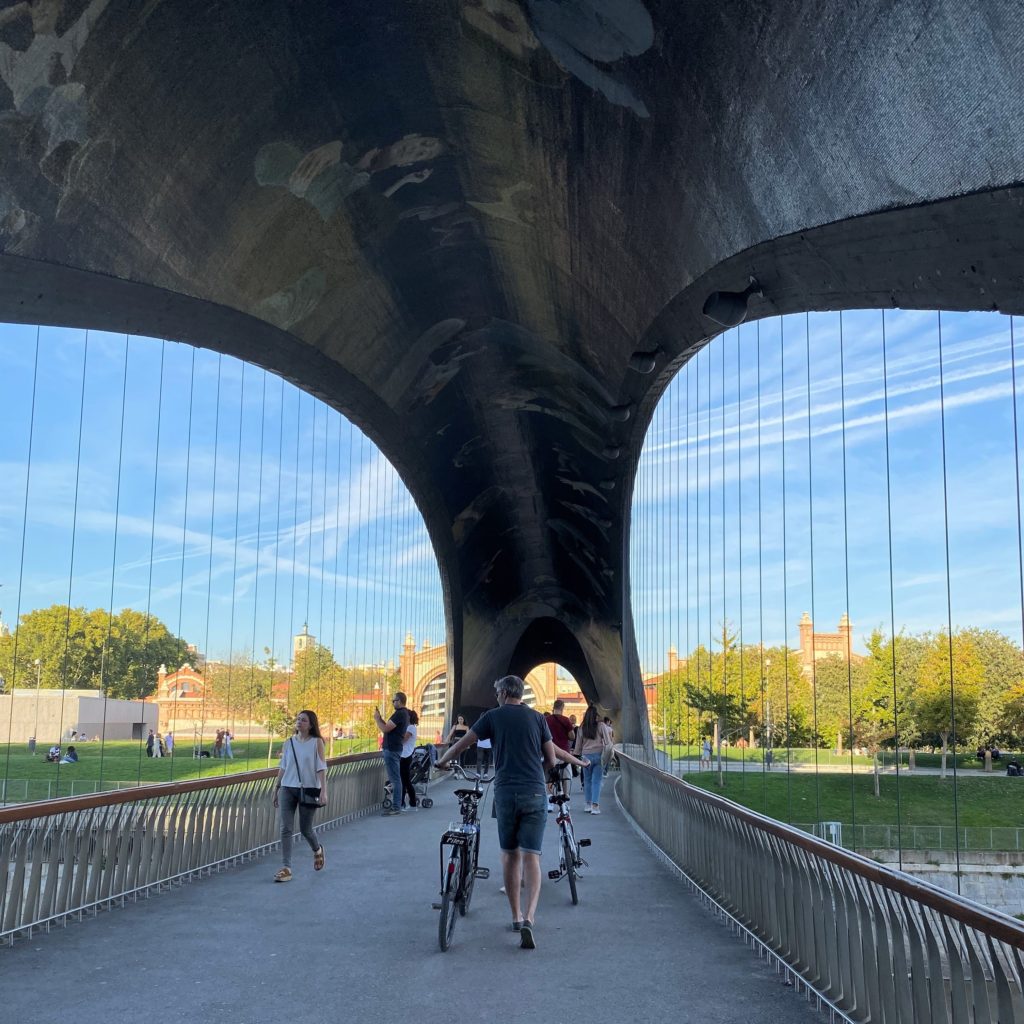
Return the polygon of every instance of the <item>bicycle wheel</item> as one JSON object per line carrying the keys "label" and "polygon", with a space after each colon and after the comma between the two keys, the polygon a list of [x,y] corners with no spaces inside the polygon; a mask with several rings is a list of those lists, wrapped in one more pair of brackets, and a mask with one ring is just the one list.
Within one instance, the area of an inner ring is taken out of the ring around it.
{"label": "bicycle wheel", "polygon": [[577,905],[579,901],[577,890],[577,875],[576,854],[571,840],[568,834],[563,834],[562,838],[563,852],[566,874],[569,884],[571,898],[573,905]]}
{"label": "bicycle wheel", "polygon": [[458,847],[453,847],[449,862],[442,895],[439,922],[438,940],[441,951],[447,951],[450,946],[457,916],[456,909],[458,904],[459,886],[462,871],[463,855],[462,849]]}
{"label": "bicycle wheel", "polygon": [[467,850],[466,866],[466,875],[462,889],[462,895],[459,901],[459,909],[460,915],[465,916],[469,908],[472,896],[475,879],[475,872],[478,860],[479,842],[479,833],[474,838],[472,853]]}

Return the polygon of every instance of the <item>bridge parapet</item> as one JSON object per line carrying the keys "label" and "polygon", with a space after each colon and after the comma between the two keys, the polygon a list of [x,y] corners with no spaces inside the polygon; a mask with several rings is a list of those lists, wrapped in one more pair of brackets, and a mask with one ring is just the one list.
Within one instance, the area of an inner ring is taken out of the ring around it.
{"label": "bridge parapet", "polygon": [[[0,940],[9,943],[37,928],[47,928],[193,878],[264,853],[279,841],[279,820],[271,800],[277,768],[176,783],[0,808]],[[328,760],[328,805],[320,812],[317,830],[342,824],[381,806],[384,776],[381,754],[368,752]]]}
{"label": "bridge parapet", "polygon": [[798,988],[842,1020],[935,1024],[1024,1020],[1024,926],[1010,918],[690,785],[643,761],[643,748],[628,744],[619,756],[623,779],[618,791],[622,805],[651,844],[762,955],[768,955]]}

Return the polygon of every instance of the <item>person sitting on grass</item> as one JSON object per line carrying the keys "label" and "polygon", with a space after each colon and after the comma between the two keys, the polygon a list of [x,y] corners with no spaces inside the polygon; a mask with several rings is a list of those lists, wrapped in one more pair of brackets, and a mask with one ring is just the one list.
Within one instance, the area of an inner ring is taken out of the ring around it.
{"label": "person sitting on grass", "polygon": [[74,745],[69,745],[66,753],[59,763],[64,764],[78,763],[79,759],[76,749]]}
{"label": "person sitting on grass", "polygon": [[56,763],[60,761],[61,757],[61,749],[59,745],[52,745],[46,756],[46,762]]}

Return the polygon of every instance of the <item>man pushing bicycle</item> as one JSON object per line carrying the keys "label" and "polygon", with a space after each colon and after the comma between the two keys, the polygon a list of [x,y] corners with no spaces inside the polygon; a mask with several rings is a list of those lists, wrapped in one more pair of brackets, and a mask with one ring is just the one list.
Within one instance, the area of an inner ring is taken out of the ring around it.
{"label": "man pushing bicycle", "polygon": [[[494,800],[505,887],[513,919],[513,929],[519,931],[521,949],[536,949],[534,922],[541,886],[541,855],[547,808],[546,773],[556,762],[551,734],[543,716],[521,702],[526,684],[520,677],[508,675],[494,683],[499,707],[484,713],[469,731],[438,759],[437,766],[443,767],[480,739],[491,739],[493,746],[495,771],[494,782]],[[525,884],[525,912],[521,912],[521,878]]]}

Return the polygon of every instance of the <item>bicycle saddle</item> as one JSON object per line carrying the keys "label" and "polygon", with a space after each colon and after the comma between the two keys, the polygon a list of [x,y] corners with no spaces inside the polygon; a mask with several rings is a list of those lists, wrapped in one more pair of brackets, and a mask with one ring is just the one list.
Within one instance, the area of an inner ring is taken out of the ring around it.
{"label": "bicycle saddle", "polygon": [[560,805],[569,801],[570,797],[563,794],[553,796],[549,797],[549,800]]}
{"label": "bicycle saddle", "polygon": [[456,789],[453,794],[459,797],[472,797],[479,798],[483,793],[478,793],[472,789]]}

